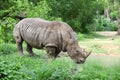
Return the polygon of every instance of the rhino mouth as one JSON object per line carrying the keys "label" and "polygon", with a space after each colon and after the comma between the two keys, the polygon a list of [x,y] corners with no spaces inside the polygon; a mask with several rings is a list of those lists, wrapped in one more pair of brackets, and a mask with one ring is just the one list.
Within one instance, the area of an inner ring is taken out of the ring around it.
{"label": "rhino mouth", "polygon": [[79,60],[81,61],[77,61],[76,63],[78,64],[82,64],[86,61]]}

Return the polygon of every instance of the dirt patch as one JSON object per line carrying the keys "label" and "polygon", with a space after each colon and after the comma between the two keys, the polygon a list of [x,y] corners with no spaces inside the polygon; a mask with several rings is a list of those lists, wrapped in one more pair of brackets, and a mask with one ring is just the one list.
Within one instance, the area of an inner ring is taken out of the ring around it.
{"label": "dirt patch", "polygon": [[103,57],[103,56],[107,58],[108,57],[120,57],[120,54],[118,53],[112,53],[106,54],[100,53],[98,54],[91,54],[91,56],[96,57]]}
{"label": "dirt patch", "polygon": [[[106,54],[112,56],[116,56],[120,55],[118,51],[119,49],[120,51],[120,45],[115,45],[115,43],[114,39],[118,38],[119,40],[120,36],[117,35],[117,31],[104,31],[102,32],[97,32],[98,34],[109,37],[110,38],[105,39],[104,41],[105,43],[108,42],[110,43],[108,44],[102,44],[100,48],[101,48],[107,51]],[[101,41],[102,41],[102,40],[101,39]],[[102,55],[102,54],[101,53],[101,55]]]}
{"label": "dirt patch", "polygon": [[117,32],[115,31],[105,31],[101,32],[95,32],[98,34],[105,36],[109,36],[109,37],[113,36],[117,36]]}
{"label": "dirt patch", "polygon": [[114,53],[114,54],[118,53],[117,49],[118,51],[120,48],[118,45],[109,44],[107,45],[101,45],[101,47],[99,47],[107,51],[106,53],[109,54]]}

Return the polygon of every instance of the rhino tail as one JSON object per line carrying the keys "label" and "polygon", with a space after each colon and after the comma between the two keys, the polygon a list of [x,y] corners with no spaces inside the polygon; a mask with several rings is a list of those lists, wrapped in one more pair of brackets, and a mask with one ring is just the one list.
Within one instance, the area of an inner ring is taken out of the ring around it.
{"label": "rhino tail", "polygon": [[21,20],[25,18],[26,17],[18,16],[14,16],[15,19]]}

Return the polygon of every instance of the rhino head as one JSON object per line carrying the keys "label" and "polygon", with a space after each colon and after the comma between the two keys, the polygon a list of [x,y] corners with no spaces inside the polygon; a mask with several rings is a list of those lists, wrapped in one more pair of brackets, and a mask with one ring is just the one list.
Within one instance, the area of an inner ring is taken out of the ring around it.
{"label": "rhino head", "polygon": [[80,48],[78,44],[78,41],[75,45],[75,42],[74,44],[70,44],[67,48],[67,52],[71,59],[77,63],[78,64],[84,63],[86,59],[91,53],[93,51],[87,52],[86,53],[85,49]]}

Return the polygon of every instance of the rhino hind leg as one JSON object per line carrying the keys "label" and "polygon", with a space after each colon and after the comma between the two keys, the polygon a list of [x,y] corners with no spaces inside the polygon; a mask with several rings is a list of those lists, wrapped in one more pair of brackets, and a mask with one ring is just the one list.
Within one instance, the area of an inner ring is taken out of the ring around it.
{"label": "rhino hind leg", "polygon": [[28,52],[30,56],[34,56],[34,51],[33,53],[32,48],[27,42],[27,47],[26,51]]}
{"label": "rhino hind leg", "polygon": [[19,36],[15,36],[16,44],[17,44],[18,52],[19,52],[22,57],[23,55],[23,46],[22,48],[23,39]]}
{"label": "rhino hind leg", "polygon": [[52,46],[47,46],[46,49],[47,54],[49,58],[51,58],[55,59],[58,55],[58,53],[56,53],[56,47]]}

